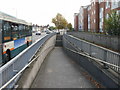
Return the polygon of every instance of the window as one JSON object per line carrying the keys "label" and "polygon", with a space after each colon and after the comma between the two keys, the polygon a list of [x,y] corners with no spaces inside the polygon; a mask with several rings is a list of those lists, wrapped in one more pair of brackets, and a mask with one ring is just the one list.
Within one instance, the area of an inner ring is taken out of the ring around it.
{"label": "window", "polygon": [[88,12],[91,8],[90,5],[89,7],[88,5]]}
{"label": "window", "polygon": [[24,26],[23,25],[19,25],[18,29],[19,27],[19,37],[21,38],[25,35],[23,34],[24,32]]}
{"label": "window", "polygon": [[23,37],[27,36],[26,35],[26,27],[27,26],[23,25]]}
{"label": "window", "polygon": [[19,38],[19,29],[17,24],[13,23],[12,24],[12,39],[15,40]]}
{"label": "window", "polygon": [[100,32],[103,32],[103,23],[101,21],[99,26],[100,28]]}
{"label": "window", "polygon": [[95,24],[95,20],[94,18],[94,22]]}
{"label": "window", "polygon": [[9,22],[5,21],[3,23],[3,41],[7,41],[11,40],[11,27]]}
{"label": "window", "polygon": [[88,21],[90,21],[90,15],[88,13]]}
{"label": "window", "polygon": [[110,8],[110,2],[107,0],[106,3],[106,9],[109,8]]}
{"label": "window", "polygon": [[90,8],[91,10],[91,5]]}
{"label": "window", "polygon": [[0,20],[0,33],[2,30],[2,20]]}
{"label": "window", "polygon": [[120,10],[117,10],[117,14],[119,14],[120,16]]}
{"label": "window", "polygon": [[0,63],[2,63],[2,52],[1,54],[2,50],[2,34],[1,36],[2,32],[1,34],[2,30],[2,20],[0,20]]}
{"label": "window", "polygon": [[120,0],[112,0],[112,9],[114,9],[120,7]]}
{"label": "window", "polygon": [[24,29],[23,34],[24,32],[24,37],[28,36],[27,35],[27,27],[28,26],[24,25]]}
{"label": "window", "polygon": [[103,0],[99,0],[99,3],[103,2]]}
{"label": "window", "polygon": [[103,8],[100,8],[100,18],[103,18]]}
{"label": "window", "polygon": [[31,36],[32,34],[32,26],[29,26],[29,30]]}
{"label": "window", "polygon": [[94,1],[94,5],[96,2],[97,1]]}
{"label": "window", "polygon": [[110,18],[109,17],[109,14],[106,14],[106,19]]}
{"label": "window", "polygon": [[90,29],[90,14],[88,14],[88,32]]}
{"label": "window", "polygon": [[[27,35],[26,33],[27,36],[31,35],[32,31],[31,33],[31,27],[30,26],[26,26],[26,31]],[[38,28],[39,30],[39,27]]]}
{"label": "window", "polygon": [[103,18],[100,18],[100,22],[103,22]]}

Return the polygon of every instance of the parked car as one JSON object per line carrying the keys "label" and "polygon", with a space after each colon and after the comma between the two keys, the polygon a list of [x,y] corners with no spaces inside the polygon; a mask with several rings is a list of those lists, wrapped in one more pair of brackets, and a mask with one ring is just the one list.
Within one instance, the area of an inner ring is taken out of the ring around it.
{"label": "parked car", "polygon": [[41,35],[41,33],[42,32],[38,31],[37,30],[36,35]]}

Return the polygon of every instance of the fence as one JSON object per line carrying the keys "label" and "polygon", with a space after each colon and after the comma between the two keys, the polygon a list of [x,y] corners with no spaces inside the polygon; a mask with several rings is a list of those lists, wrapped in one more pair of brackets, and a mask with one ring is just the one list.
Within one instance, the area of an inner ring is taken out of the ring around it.
{"label": "fence", "polygon": [[55,35],[55,33],[51,33],[53,34],[50,34],[40,40],[37,41],[30,46],[17,56],[7,63],[2,67],[0,69],[0,87],[3,88],[7,86],[6,83],[10,82],[14,80],[13,77],[21,73],[21,69],[22,70],[26,68],[28,64],[31,60],[39,48],[50,38]]}
{"label": "fence", "polygon": [[120,52],[120,37],[114,36],[104,35],[100,34],[97,34],[93,33],[95,34],[84,32],[68,32],[68,34],[72,35],[79,38],[86,40],[93,43],[98,44],[102,46],[116,51]]}
{"label": "fence", "polygon": [[89,56],[97,59],[97,61],[104,63],[102,64],[106,66],[106,64],[108,68],[109,67],[115,71],[119,73],[120,73],[119,70],[120,72],[120,66],[119,68],[120,62],[120,54],[116,52],[114,52],[110,50],[96,45],[91,43],[87,42],[84,40],[79,39],[71,35],[66,35],[68,34],[64,35],[63,40],[64,38],[63,42],[65,39],[70,43],[68,44],[72,44],[72,46],[67,46],[67,48],[80,52],[84,53],[86,56]]}

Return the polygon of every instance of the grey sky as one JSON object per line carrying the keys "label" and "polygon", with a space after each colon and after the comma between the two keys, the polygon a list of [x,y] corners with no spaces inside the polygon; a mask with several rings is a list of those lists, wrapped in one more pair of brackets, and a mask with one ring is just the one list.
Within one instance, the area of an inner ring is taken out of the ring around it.
{"label": "grey sky", "polygon": [[27,21],[31,22],[35,24],[42,25],[48,25],[46,24],[54,25],[52,24],[51,23],[51,19],[56,16],[57,13],[61,13],[68,21],[69,22],[73,24],[74,22],[74,16],[73,18],[74,13],[79,12],[80,5],[81,6],[82,6],[90,4],[90,0],[0,0],[0,11],[4,12],[13,16],[15,16],[21,19],[23,19]]}

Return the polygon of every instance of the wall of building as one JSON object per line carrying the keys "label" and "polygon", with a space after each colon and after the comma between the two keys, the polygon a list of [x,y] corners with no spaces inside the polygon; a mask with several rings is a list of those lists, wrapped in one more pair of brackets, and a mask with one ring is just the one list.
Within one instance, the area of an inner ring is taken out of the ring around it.
{"label": "wall of building", "polygon": [[97,2],[92,2],[91,5],[91,32],[98,32],[99,26],[99,18],[98,20],[99,16],[99,12],[98,14],[99,10],[99,3]]}
{"label": "wall of building", "polygon": [[90,4],[87,8],[88,13],[87,11],[88,15],[88,31],[92,30],[91,29],[91,6]]}
{"label": "wall of building", "polygon": [[[79,16],[79,22],[78,20],[79,24],[79,28],[82,27],[80,28],[86,31],[96,32],[99,33],[97,32],[103,33],[105,32],[105,28],[104,24],[105,26],[104,20],[110,16],[108,15],[111,11],[112,10],[117,10],[118,13],[120,13],[120,0],[117,0],[115,3],[114,0],[92,0],[90,5],[86,6],[82,6],[80,9]],[[85,8],[86,7],[88,8]]]}
{"label": "wall of building", "polygon": [[78,31],[78,15],[80,14],[76,13],[74,15],[74,30],[77,31]]}
{"label": "wall of building", "polygon": [[83,31],[83,15],[84,17],[83,12],[83,8],[81,7],[79,11],[78,21],[79,23],[78,22],[79,31]]}
{"label": "wall of building", "polygon": [[120,8],[120,0],[111,0],[112,4],[111,2],[111,9],[116,9]]}
{"label": "wall of building", "polygon": [[99,5],[99,32],[103,32],[104,27],[104,23],[105,13],[104,15],[105,11],[105,2],[100,2]]}
{"label": "wall of building", "polygon": [[83,21],[84,24],[83,29],[84,31],[88,31],[88,17],[87,8],[85,6],[84,10],[84,14],[83,12],[84,16]]}

